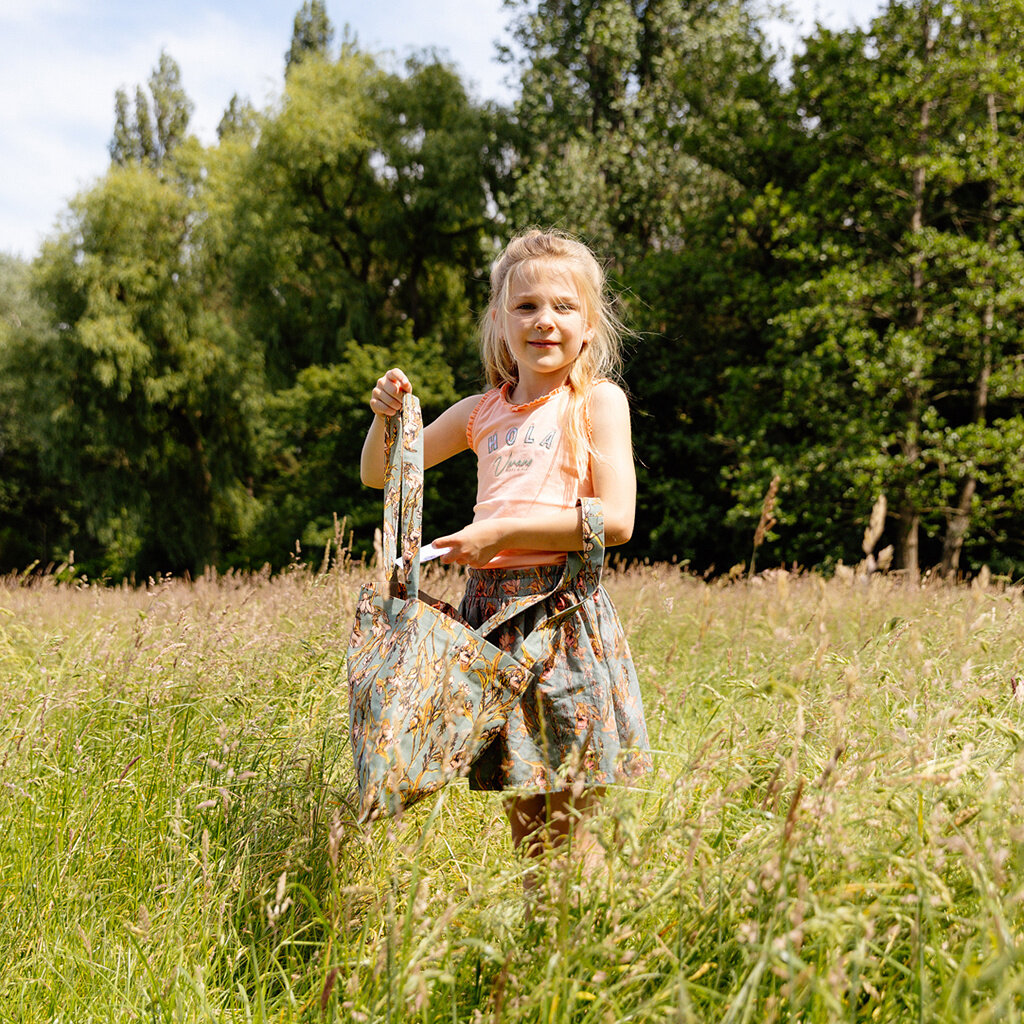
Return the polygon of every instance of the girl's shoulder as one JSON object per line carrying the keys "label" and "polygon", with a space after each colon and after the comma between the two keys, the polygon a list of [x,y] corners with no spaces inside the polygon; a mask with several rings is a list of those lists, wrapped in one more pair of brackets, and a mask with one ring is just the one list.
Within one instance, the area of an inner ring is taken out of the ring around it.
{"label": "girl's shoulder", "polygon": [[620,386],[610,379],[602,378],[594,383],[587,393],[585,408],[585,419],[587,435],[592,441],[609,432],[619,432],[623,429],[629,430],[629,405],[626,393]]}
{"label": "girl's shoulder", "polygon": [[472,413],[492,392],[488,391],[474,394],[465,397],[454,403],[451,409],[468,418]]}
{"label": "girl's shoulder", "polygon": [[594,382],[587,393],[586,401],[589,416],[600,415],[606,412],[619,412],[628,408],[628,399],[624,389],[609,378],[601,378]]}
{"label": "girl's shoulder", "polygon": [[624,400],[627,398],[626,393],[622,387],[610,378],[601,377],[594,381],[589,390],[590,397],[598,396],[602,400]]}
{"label": "girl's shoulder", "polygon": [[469,421],[482,395],[472,395],[455,403],[424,428],[424,463],[427,468],[466,449]]}

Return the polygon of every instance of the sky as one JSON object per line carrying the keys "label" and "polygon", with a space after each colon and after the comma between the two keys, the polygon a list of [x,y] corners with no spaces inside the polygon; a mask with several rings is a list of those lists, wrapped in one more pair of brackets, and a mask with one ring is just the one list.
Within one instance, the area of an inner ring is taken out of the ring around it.
{"label": "sky", "polygon": [[[203,142],[215,142],[217,123],[235,92],[262,110],[280,95],[285,57],[299,0],[0,0],[0,38],[4,41],[0,69],[0,251],[31,258],[56,227],[71,198],[97,180],[108,167],[115,91],[124,87],[131,97],[137,85],[145,84],[163,49],[180,65],[184,89],[195,104],[191,128]],[[361,46],[398,65],[403,58],[424,47],[437,47],[454,63],[479,98],[509,99],[506,68],[494,59],[497,40],[504,38],[509,12],[496,0],[327,0],[326,9],[338,37],[347,24]],[[809,32],[815,20],[837,29],[866,24],[881,6],[881,0],[789,0],[797,29],[772,21],[770,28],[782,47],[791,52],[802,30]]]}

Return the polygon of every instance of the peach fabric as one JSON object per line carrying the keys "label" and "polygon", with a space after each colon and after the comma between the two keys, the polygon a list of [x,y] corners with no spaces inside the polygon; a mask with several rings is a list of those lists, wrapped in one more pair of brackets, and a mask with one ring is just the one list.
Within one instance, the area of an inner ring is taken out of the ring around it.
{"label": "peach fabric", "polygon": [[[494,389],[483,395],[471,414],[467,427],[467,440],[478,459],[478,488],[473,522],[499,517],[527,517],[576,507],[578,497],[594,497],[590,469],[585,480],[580,481],[564,433],[570,392],[566,384],[534,402],[514,406],[508,399],[510,385],[502,389]],[[485,568],[517,568],[565,563],[566,552],[517,549],[500,552]]]}

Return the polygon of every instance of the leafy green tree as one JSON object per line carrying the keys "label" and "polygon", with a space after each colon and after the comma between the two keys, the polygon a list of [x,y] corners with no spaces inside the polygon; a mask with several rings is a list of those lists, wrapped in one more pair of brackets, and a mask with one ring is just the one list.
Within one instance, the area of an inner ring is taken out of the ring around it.
{"label": "leafy green tree", "polygon": [[183,87],[178,65],[166,52],[162,52],[157,65],[149,77],[149,94],[140,86],[136,86],[134,111],[130,107],[125,89],[118,89],[115,95],[115,127],[109,147],[112,163],[121,166],[134,161],[160,167],[170,160],[187,136],[188,126],[194,106]]}
{"label": "leafy green tree", "polygon": [[115,122],[113,135],[108,147],[112,162],[122,165],[131,160],[141,160],[143,156],[138,138],[137,124],[134,120],[125,88],[117,88],[115,95]]}
{"label": "leafy green tree", "polygon": [[[375,378],[399,361],[414,376],[428,417],[480,381],[475,345],[476,311],[484,305],[489,234],[488,177],[499,157],[492,111],[473,105],[454,71],[432,60],[412,60],[405,75],[384,73],[370,57],[346,45],[337,61],[310,56],[291,68],[281,104],[262,118],[257,140],[235,178],[227,273],[233,283],[238,325],[264,354],[269,396],[259,433],[260,469],[253,488],[264,508],[254,560],[280,561],[297,539],[329,536],[334,512],[356,527],[365,550],[380,516],[380,496],[359,485],[357,454],[367,426],[367,396]],[[446,528],[466,520],[472,505],[471,467],[455,466],[431,475],[437,484],[426,498],[428,520]]]}
{"label": "leafy green tree", "polygon": [[247,140],[254,140],[258,131],[258,119],[256,111],[248,100],[240,98],[237,93],[232,95],[231,99],[217,127],[217,139],[223,142],[226,137],[241,137]]}
{"label": "leafy green tree", "polygon": [[328,57],[335,30],[329,20],[323,0],[306,0],[294,18],[292,41],[286,56],[286,66],[285,70],[286,76],[295,65],[310,56],[324,58]]}
{"label": "leafy green tree", "polygon": [[38,377],[47,388],[40,421],[47,469],[76,488],[75,546],[93,573],[104,572],[115,576],[201,569],[220,560],[223,550],[243,534],[255,511],[245,483],[252,470],[249,457],[256,356],[243,347],[228,318],[205,302],[195,226],[198,180],[188,190],[162,180],[146,167],[113,168],[95,188],[73,200],[66,230],[44,247],[36,268],[43,302],[58,331],[35,352]]}
{"label": "leafy green tree", "polygon": [[36,374],[36,352],[52,331],[43,310],[31,292],[31,266],[17,257],[0,254],[0,572],[23,568],[35,562],[48,563],[63,540],[64,506],[68,496],[57,479],[43,469],[41,440],[34,428],[33,410],[48,383]]}
{"label": "leafy green tree", "polygon": [[[133,137],[135,145],[133,156],[136,161],[155,166],[159,159],[159,143],[155,136],[149,96],[141,85],[137,85],[135,93],[135,116]],[[115,157],[114,163],[125,164],[126,160]],[[115,131],[115,135],[124,133]]]}
{"label": "leafy green tree", "polygon": [[[373,531],[382,523],[381,493],[363,488],[359,479],[359,454],[369,423],[368,395],[383,370],[393,365],[409,366],[416,391],[426,408],[435,409],[451,404],[454,396],[452,373],[441,346],[435,342],[415,342],[409,338],[388,348],[350,343],[339,362],[323,366],[315,365],[302,369],[291,386],[277,390],[268,398],[264,427],[259,438],[262,472],[257,488],[264,512],[246,552],[250,564],[281,564],[299,541],[301,550],[313,559],[335,535],[335,517],[346,525],[346,544],[353,535],[355,552],[365,556],[372,552]],[[470,520],[475,491],[472,462],[464,457],[453,467],[428,473],[424,504],[424,536],[436,536]]]}
{"label": "leafy green tree", "polygon": [[735,195],[738,184],[762,185],[781,162],[775,125],[781,90],[773,75],[775,62],[759,26],[756,8],[746,0],[679,4],[663,0],[510,0],[516,49],[506,51],[506,59],[518,68],[521,92],[512,110],[520,130],[512,178],[514,190],[506,199],[507,214],[517,223],[541,222],[566,226],[621,262],[645,257],[650,251],[683,245],[693,225],[687,215],[724,191]]}
{"label": "leafy green tree", "polygon": [[186,137],[189,122],[194,106],[184,90],[178,65],[168,54],[162,51],[157,66],[149,78],[149,87],[152,98],[158,148],[157,162],[161,163],[174,153]]}
{"label": "leafy green tree", "polygon": [[[1020,366],[1024,268],[1020,248],[1023,176],[1019,161],[1022,92],[1017,60],[1022,5],[1014,0],[981,8],[972,4],[918,0],[891,4],[868,32],[818,32],[795,67],[794,91],[808,124],[808,144],[818,162],[802,195],[792,196],[785,255],[793,263],[793,283],[780,290],[776,332],[762,373],[736,382],[740,408],[760,410],[743,442],[744,466],[768,465],[783,477],[782,521],[795,528],[789,554],[813,562],[856,547],[857,527],[880,490],[888,495],[899,568],[916,577],[924,564],[939,562],[949,574],[958,570],[965,539],[985,559],[1002,556],[1004,569],[1021,565],[1006,547],[1008,522],[1024,507],[1014,449],[1022,435]],[[738,475],[741,509],[755,517],[758,491],[749,471]]]}
{"label": "leafy green tree", "polygon": [[289,383],[304,366],[336,362],[350,341],[385,346],[411,329],[413,337],[442,337],[456,361],[463,357],[474,332],[473,316],[485,263],[484,246],[490,220],[483,168],[491,159],[492,136],[486,114],[471,104],[456,74],[440,64],[413,65],[407,77],[383,73],[368,56],[349,49],[336,62],[308,59],[291,71],[281,108],[265,119],[236,203],[233,271],[237,298],[251,332],[267,350],[267,369],[275,386]]}

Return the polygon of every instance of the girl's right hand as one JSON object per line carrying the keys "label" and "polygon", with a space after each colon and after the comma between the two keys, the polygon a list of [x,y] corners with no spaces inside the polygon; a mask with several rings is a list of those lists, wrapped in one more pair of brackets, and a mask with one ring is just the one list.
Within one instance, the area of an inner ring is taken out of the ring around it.
{"label": "girl's right hand", "polygon": [[372,411],[378,416],[387,417],[398,413],[402,408],[402,392],[412,392],[412,385],[402,370],[398,368],[391,368],[383,377],[379,378],[372,392],[369,405]]}

